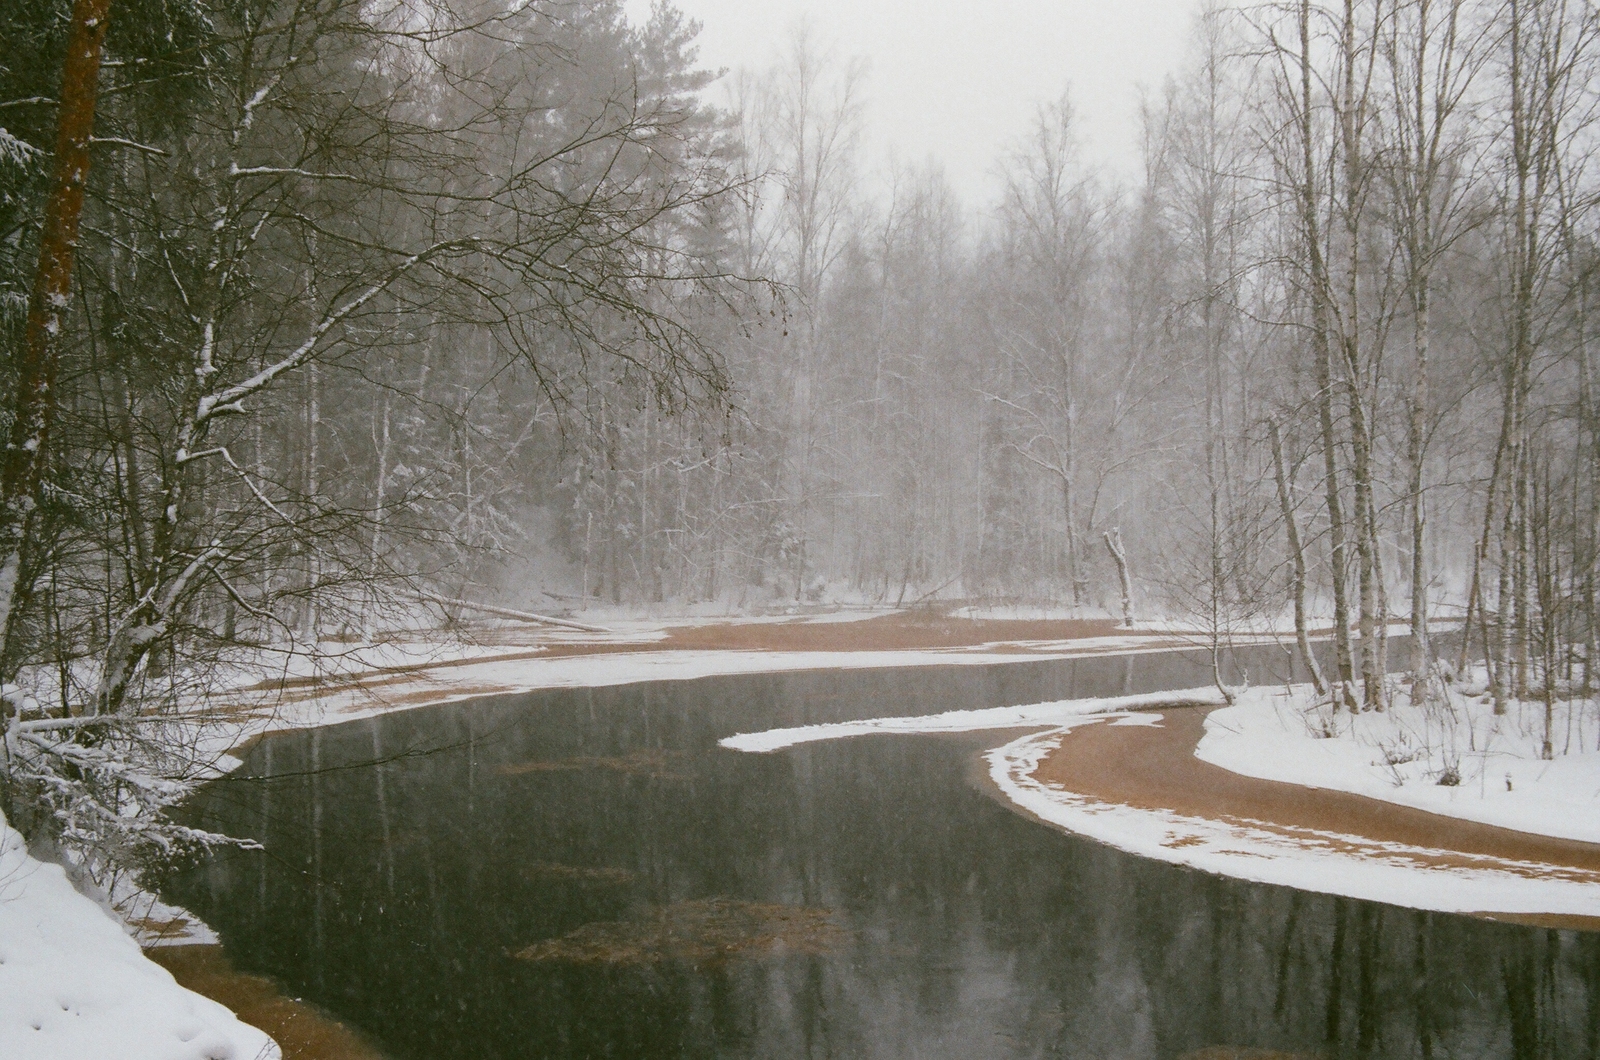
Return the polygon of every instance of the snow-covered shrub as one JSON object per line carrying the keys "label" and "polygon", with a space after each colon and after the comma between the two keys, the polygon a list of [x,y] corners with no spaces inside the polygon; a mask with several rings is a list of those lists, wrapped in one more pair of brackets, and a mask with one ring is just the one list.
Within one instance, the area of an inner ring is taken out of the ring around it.
{"label": "snow-covered shrub", "polygon": [[235,839],[180,823],[168,811],[198,781],[213,771],[197,750],[194,724],[154,717],[75,718],[25,717],[22,711],[9,709],[23,701],[8,696],[0,758],[0,809],[36,847],[53,848],[59,856],[96,883],[108,887],[119,873],[169,866]]}

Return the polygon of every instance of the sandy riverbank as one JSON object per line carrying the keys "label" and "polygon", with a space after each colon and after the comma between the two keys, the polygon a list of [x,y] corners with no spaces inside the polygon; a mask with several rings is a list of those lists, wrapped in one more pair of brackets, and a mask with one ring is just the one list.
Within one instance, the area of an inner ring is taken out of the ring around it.
{"label": "sandy riverbank", "polygon": [[[1054,745],[1028,763],[1023,777],[1062,800],[1090,807],[1121,807],[1167,818],[1168,830],[1160,845],[1175,854],[1214,842],[1202,829],[1184,831],[1189,823],[1210,822],[1223,829],[1223,843],[1237,848],[1218,853],[1285,859],[1285,844],[1314,851],[1330,874],[1317,889],[1412,904],[1404,894],[1361,893],[1371,886],[1341,874],[1328,858],[1407,869],[1425,886],[1430,878],[1442,887],[1467,877],[1501,878],[1507,892],[1519,881],[1600,885],[1600,845],[1521,832],[1427,812],[1353,794],[1248,777],[1199,760],[1194,751],[1204,733],[1204,718],[1214,707],[1164,709],[1159,725],[1086,725],[1057,734]],[[1512,899],[1506,909],[1458,909],[1479,915],[1556,927],[1600,930],[1600,916],[1566,909],[1538,911]],[[1289,883],[1296,872],[1286,871],[1281,880],[1263,866],[1253,866],[1244,878]],[[1225,872],[1205,860],[1173,856],[1165,859]]]}
{"label": "sandy riverbank", "polygon": [[275,981],[235,969],[220,945],[186,945],[149,948],[144,955],[170,972],[179,985],[222,1004],[233,1011],[238,1019],[269,1034],[279,1045],[284,1060],[384,1060],[383,1055],[359,1033],[314,1005],[287,995]]}

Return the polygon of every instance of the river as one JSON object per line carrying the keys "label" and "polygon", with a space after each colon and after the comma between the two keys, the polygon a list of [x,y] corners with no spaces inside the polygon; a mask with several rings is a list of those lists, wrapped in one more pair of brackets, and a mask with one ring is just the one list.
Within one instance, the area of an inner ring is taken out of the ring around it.
{"label": "river", "polygon": [[[940,1058],[1595,1057],[1600,1046],[1600,935],[1527,928],[1232,881],[1136,858],[1019,817],[983,788],[976,754],[1005,736],[869,736],[758,756],[718,749],[715,740],[738,730],[1198,686],[1210,672],[1202,653],[1167,653],[1102,659],[734,676],[504,696],[413,710],[259,741],[239,772],[207,788],[190,810],[205,825],[258,840],[263,850],[223,852],[163,888],[218,929],[236,967],[268,975],[366,1032],[394,1060],[517,1058],[815,1057]],[[1282,650],[1261,648],[1238,660],[1258,681],[1271,678]]]}

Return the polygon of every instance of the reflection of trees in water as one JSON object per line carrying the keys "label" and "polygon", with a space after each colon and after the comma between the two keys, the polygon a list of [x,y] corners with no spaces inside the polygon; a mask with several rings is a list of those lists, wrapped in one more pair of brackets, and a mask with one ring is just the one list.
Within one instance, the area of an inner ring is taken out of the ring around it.
{"label": "reflection of trees in water", "polygon": [[[929,830],[924,843],[905,838],[896,848],[863,842],[862,865],[890,849],[987,868],[980,891],[989,946],[1016,954],[1015,983],[1036,1014],[1063,1013],[1055,1043],[1065,1055],[1175,1055],[1214,1044],[1344,1056],[1595,1057],[1600,1008],[1591,995],[1600,984],[1600,936],[1534,929],[1245,884],[1130,858],[1097,845],[1059,837],[1000,812],[982,799],[945,796],[914,819]],[[920,778],[944,772],[925,765],[940,752],[932,743],[905,739],[892,748],[838,747],[834,781],[882,790],[885,777],[897,778],[896,791],[873,790],[870,797],[921,807],[936,794]],[[914,861],[881,869],[881,877],[938,880],[943,874]],[[962,908],[953,878],[930,907]]]}
{"label": "reflection of trees in water", "polygon": [[[973,751],[955,739],[874,737],[763,756],[673,753],[697,745],[694,716],[648,694],[635,710],[598,710],[581,695],[530,725],[525,708],[438,710],[268,741],[255,760],[285,775],[281,782],[232,782],[213,789],[211,808],[234,830],[263,838],[266,854],[228,854],[178,890],[224,933],[240,966],[269,972],[383,1039],[395,1057],[560,1056],[1206,1056],[1422,1057],[1595,1057],[1600,953],[1595,936],[1502,925],[1244,884],[1130,857],[1027,822],[961,782]],[[715,937],[756,942],[762,960],[601,962],[513,960],[543,940],[582,939],[583,925],[647,925],[670,955],[672,924],[648,911],[675,908]],[[831,909],[843,936],[816,948],[777,946],[760,909]],[[593,766],[599,762],[671,763],[671,773]],[[589,767],[523,770],[517,763],[560,761]],[[375,767],[338,769],[332,763],[389,760]]]}

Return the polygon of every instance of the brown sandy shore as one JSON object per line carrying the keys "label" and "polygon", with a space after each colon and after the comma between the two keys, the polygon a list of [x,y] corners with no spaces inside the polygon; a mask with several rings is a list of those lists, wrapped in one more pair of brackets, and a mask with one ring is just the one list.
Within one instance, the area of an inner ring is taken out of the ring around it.
{"label": "brown sandy shore", "polygon": [[234,969],[220,945],[179,945],[156,947],[145,951],[148,957],[171,972],[180,985],[229,1007],[241,1020],[266,1032],[279,1044],[285,1060],[384,1060],[383,1055],[361,1034],[315,1006],[286,995],[275,981]]}
{"label": "brown sandy shore", "polygon": [[[1087,725],[1065,733],[1057,749],[1044,756],[1033,776],[1040,781],[1098,801],[1254,826],[1330,846],[1358,855],[1400,856],[1422,867],[1491,869],[1529,876],[1556,876],[1600,885],[1600,845],[1536,835],[1443,816],[1356,795],[1243,776],[1197,759],[1193,753],[1203,733],[1203,719],[1214,707],[1164,708],[1161,726]],[[1600,918],[1562,915],[1484,914],[1487,918],[1559,928],[1600,931]]]}

